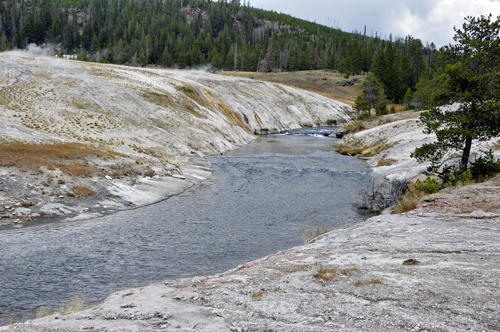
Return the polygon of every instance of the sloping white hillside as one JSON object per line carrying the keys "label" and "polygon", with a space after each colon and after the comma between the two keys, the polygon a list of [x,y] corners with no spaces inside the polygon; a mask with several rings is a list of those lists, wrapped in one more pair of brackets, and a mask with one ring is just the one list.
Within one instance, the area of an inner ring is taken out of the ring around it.
{"label": "sloping white hillside", "polygon": [[[24,126],[61,139],[105,145],[116,148],[125,153],[137,153],[144,158],[155,156],[173,162],[193,151],[205,154],[216,153],[234,148],[254,138],[253,133],[273,133],[303,126],[325,125],[329,123],[350,121],[348,106],[313,93],[283,86],[244,79],[224,77],[204,72],[173,71],[161,69],[143,69],[66,60],[50,57],[34,56],[11,52],[0,55],[0,122]],[[2,138],[9,136],[9,132],[2,132]]]}

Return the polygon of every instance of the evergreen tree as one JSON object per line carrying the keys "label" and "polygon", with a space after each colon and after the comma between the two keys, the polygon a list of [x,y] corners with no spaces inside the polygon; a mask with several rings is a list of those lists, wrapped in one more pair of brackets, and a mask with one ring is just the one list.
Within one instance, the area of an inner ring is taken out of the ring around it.
{"label": "evergreen tree", "polygon": [[306,48],[302,53],[299,60],[298,66],[297,70],[302,71],[309,70],[310,68],[309,60],[310,58],[309,53]]}
{"label": "evergreen tree", "polygon": [[462,171],[467,169],[472,145],[474,140],[487,140],[500,134],[500,78],[498,74],[500,70],[500,16],[492,22],[491,14],[487,17],[467,17],[462,29],[455,29],[454,39],[458,44],[445,46],[440,62],[445,69],[444,74],[439,77],[440,85],[440,91],[436,94],[438,98],[449,104],[459,102],[457,111],[450,111],[438,108],[434,108],[421,114],[420,120],[426,125],[425,133],[435,133],[437,138],[436,142],[425,144],[418,148],[411,155],[420,162],[427,160],[431,161],[431,166],[427,169],[432,172],[438,171],[445,161],[448,155],[457,150],[462,152],[460,167]]}
{"label": "evergreen tree", "polygon": [[164,51],[161,57],[161,64],[166,67],[172,67],[172,57],[168,50],[167,46],[165,46]]}
{"label": "evergreen tree", "polygon": [[405,94],[404,99],[404,103],[409,110],[411,108],[411,104],[413,100],[413,93],[411,89],[412,88],[408,88]]}
{"label": "evergreen tree", "polygon": [[381,110],[385,109],[386,105],[385,95],[383,86],[377,79],[373,73],[369,73],[366,77],[361,86],[363,88],[363,92],[356,98],[355,105],[355,109],[362,111],[367,110],[368,112],[368,117],[371,117],[371,109],[375,109],[378,114]]}
{"label": "evergreen tree", "polygon": [[97,37],[94,33],[92,40],[90,49],[90,53],[93,54],[97,54],[100,50],[99,42]]}
{"label": "evergreen tree", "polygon": [[114,52],[113,61],[115,64],[123,64],[127,61],[128,57],[125,50],[124,43],[122,39],[120,39],[114,48]]}

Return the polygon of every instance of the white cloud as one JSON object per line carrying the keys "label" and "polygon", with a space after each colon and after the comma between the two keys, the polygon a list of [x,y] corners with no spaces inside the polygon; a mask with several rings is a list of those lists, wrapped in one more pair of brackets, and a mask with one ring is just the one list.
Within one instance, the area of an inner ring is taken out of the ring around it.
{"label": "white cloud", "polygon": [[403,37],[410,34],[424,42],[434,42],[438,47],[453,42],[452,38],[454,34],[453,27],[461,27],[466,16],[475,16],[493,14],[494,18],[500,15],[500,2],[485,0],[403,0],[399,1],[389,0],[353,0],[349,1],[341,0],[250,0],[252,6],[289,14],[293,16],[331,26],[336,25],[340,26],[344,31],[363,30],[366,24],[368,34],[377,32],[379,35],[388,37],[391,32],[395,36]]}

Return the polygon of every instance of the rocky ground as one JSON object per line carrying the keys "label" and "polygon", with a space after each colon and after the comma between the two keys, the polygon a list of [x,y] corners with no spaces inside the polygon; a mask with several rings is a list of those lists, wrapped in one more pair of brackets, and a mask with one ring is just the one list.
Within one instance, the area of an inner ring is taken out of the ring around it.
{"label": "rocky ground", "polygon": [[[137,68],[76,61],[21,52],[0,52],[0,227],[18,227],[57,220],[70,220],[94,217],[117,210],[140,206],[164,199],[210,176],[211,166],[204,156],[234,149],[256,138],[255,134],[280,132],[304,126],[333,125],[351,121],[349,106],[310,92],[281,85],[242,78],[227,77],[203,72],[178,71],[155,68]],[[72,157],[66,157],[66,144],[79,144],[78,148],[88,148],[94,150]],[[20,145],[33,148],[17,159],[7,150]],[[35,149],[38,144],[49,144],[57,157],[50,157],[44,152],[39,154]],[[76,172],[83,167],[86,173]]]}
{"label": "rocky ground", "polygon": [[[0,329],[9,331],[298,331],[500,331],[500,207],[499,202],[500,176],[482,184],[450,188],[425,198],[416,210],[400,215],[382,215],[371,218],[365,222],[321,235],[308,244],[271,255],[217,275],[165,281],[142,288],[124,290],[111,294],[103,303],[85,311],[58,314]],[[406,153],[423,135],[414,115],[407,114],[395,115],[354,135],[367,144],[376,138],[391,139],[387,132],[391,130],[397,139],[384,149],[367,161],[376,165],[384,152],[392,161],[390,166],[374,166],[375,171],[385,175],[400,176],[414,167]]]}

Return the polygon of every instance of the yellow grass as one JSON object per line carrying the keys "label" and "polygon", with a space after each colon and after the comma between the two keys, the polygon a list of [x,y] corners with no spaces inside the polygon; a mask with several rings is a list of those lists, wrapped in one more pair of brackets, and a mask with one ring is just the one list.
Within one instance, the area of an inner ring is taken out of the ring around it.
{"label": "yellow grass", "polygon": [[316,273],[314,276],[316,279],[320,279],[326,281],[331,280],[337,277],[338,272],[336,267],[331,268],[325,267],[321,267]]}
{"label": "yellow grass", "polygon": [[359,271],[359,268],[355,267],[353,268],[349,268],[342,270],[341,269],[341,274],[347,276],[352,276],[354,273]]}
{"label": "yellow grass", "polygon": [[404,194],[398,199],[396,207],[394,213],[398,214],[410,211],[416,208],[420,202],[423,197],[427,195],[424,191],[420,191],[416,189],[412,186],[410,186],[408,191]]}
{"label": "yellow grass", "polygon": [[304,236],[305,238],[305,242],[306,244],[310,242],[313,239],[317,237],[330,231],[331,231],[331,228],[329,226],[319,227],[319,226],[314,230],[310,230],[306,231]]}

